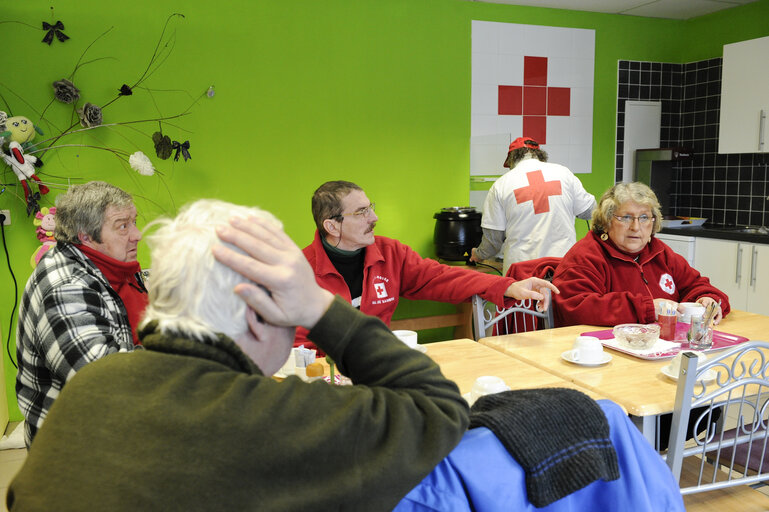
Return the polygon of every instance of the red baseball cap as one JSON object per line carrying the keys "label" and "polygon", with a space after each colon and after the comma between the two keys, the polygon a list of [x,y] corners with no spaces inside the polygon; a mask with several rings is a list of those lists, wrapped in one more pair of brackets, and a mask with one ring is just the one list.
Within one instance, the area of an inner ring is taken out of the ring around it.
{"label": "red baseball cap", "polygon": [[528,137],[520,137],[513,140],[509,146],[508,152],[524,147],[534,149],[539,149],[539,143],[532,139]]}

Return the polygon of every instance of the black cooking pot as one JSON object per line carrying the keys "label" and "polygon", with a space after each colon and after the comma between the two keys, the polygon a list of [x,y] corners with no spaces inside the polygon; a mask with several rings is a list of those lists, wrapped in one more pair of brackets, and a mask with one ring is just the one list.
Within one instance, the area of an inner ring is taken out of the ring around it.
{"label": "black cooking pot", "polygon": [[440,212],[433,215],[436,220],[434,232],[434,242],[438,258],[451,261],[466,261],[469,257],[471,249],[479,245],[482,238],[481,218],[482,214],[472,207],[454,207],[442,208]]}

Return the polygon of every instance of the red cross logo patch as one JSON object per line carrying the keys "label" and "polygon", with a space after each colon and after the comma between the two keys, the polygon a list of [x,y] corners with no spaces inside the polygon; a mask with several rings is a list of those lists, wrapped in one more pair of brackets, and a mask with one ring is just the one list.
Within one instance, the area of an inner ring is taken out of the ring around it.
{"label": "red cross logo patch", "polygon": [[384,298],[388,297],[388,294],[384,283],[380,282],[374,284],[374,287],[377,298],[381,299]]}
{"label": "red cross logo patch", "polygon": [[562,194],[561,184],[560,181],[545,181],[541,170],[536,170],[526,174],[529,185],[514,190],[515,197],[518,204],[528,201],[532,201],[535,214],[550,212],[549,203],[549,196],[557,196]]}
{"label": "red cross logo patch", "polygon": [[672,295],[675,291],[675,284],[673,279],[670,274],[665,273],[660,277],[659,284],[660,288],[667,293]]}

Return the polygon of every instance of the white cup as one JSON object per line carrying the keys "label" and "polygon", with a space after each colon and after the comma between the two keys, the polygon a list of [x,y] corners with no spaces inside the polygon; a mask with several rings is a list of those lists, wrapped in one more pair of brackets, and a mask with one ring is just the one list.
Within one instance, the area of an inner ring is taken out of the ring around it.
{"label": "white cup", "polygon": [[396,330],[392,332],[399,339],[411,348],[416,348],[418,344],[418,339],[417,332],[409,330]]}
{"label": "white cup", "polygon": [[690,323],[692,316],[703,316],[706,308],[702,304],[694,302],[683,302],[679,304],[679,316],[678,321],[685,323]]}
{"label": "white cup", "polygon": [[572,349],[568,354],[573,361],[585,363],[596,363],[603,360],[603,347],[600,340],[596,337],[590,336],[578,336],[575,341]]}
{"label": "white cup", "polygon": [[[680,372],[681,361],[682,363],[683,352],[679,352],[671,361],[668,367],[670,374],[678,376]],[[698,367],[704,363],[707,359],[707,356],[704,352],[691,350],[686,350],[686,352],[694,353],[697,357],[697,365]]]}
{"label": "white cup", "polygon": [[481,396],[500,392],[510,390],[510,389],[500,377],[492,376],[481,376],[476,379],[470,393],[471,401],[473,402]]}

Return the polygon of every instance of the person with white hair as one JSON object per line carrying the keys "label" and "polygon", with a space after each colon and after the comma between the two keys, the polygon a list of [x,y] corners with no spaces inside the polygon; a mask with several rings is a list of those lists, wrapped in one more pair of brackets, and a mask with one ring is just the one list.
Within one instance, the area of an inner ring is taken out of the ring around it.
{"label": "person with white hair", "polygon": [[[79,371],[56,400],[7,496],[8,510],[390,510],[456,446],[468,425],[468,406],[456,387],[430,358],[400,342],[379,319],[365,315],[318,285],[310,265],[273,216],[261,210],[213,200],[199,200],[184,208],[175,218],[155,222],[157,229],[146,238],[151,249],[153,273],[149,283],[149,305],[139,331],[144,350],[107,356]],[[280,382],[270,377],[282,366],[291,350],[295,325],[309,329],[314,340],[355,384],[347,387],[318,382],[307,383],[293,375]]]}

